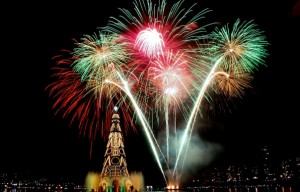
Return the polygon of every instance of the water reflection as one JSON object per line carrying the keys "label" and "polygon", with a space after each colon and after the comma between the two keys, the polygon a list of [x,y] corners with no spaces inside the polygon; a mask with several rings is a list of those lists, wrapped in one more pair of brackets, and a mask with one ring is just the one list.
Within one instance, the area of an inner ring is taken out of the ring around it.
{"label": "water reflection", "polygon": [[200,189],[192,192],[297,192],[299,191],[295,191],[292,187],[258,187],[246,187],[244,188],[235,188],[217,189]]}
{"label": "water reflection", "polygon": [[[244,188],[226,188],[220,189],[210,188],[206,189],[188,190],[177,190],[159,191],[150,191],[153,192],[299,192],[292,187],[246,187]],[[6,192],[91,192],[87,190],[51,190],[31,189],[25,189],[9,188],[5,188],[2,190],[0,189],[1,191]]]}

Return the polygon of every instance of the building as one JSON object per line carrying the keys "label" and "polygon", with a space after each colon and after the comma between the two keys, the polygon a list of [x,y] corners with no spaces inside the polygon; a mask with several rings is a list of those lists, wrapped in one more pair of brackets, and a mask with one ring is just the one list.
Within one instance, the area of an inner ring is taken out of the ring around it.
{"label": "building", "polygon": [[114,192],[124,192],[133,190],[132,182],[130,180],[129,174],[127,169],[126,154],[125,155],[123,136],[120,124],[120,117],[117,111],[116,107],[113,113],[110,131],[105,153],[103,167],[101,172],[101,176],[99,186],[99,191]]}

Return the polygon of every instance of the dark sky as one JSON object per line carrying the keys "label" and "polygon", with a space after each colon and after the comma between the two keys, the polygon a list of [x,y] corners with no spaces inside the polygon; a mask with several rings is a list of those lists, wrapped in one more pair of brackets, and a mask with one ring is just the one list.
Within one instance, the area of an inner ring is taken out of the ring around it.
{"label": "dark sky", "polygon": [[[86,138],[78,136],[77,130],[68,127],[68,123],[64,121],[51,110],[51,103],[44,87],[49,83],[50,69],[54,64],[51,58],[59,53],[60,49],[72,47],[72,38],[79,39],[82,35],[97,32],[97,28],[105,25],[110,16],[118,16],[117,7],[124,7],[132,10],[132,4],[122,0],[111,0],[104,4],[99,2],[86,1],[78,3],[48,1],[35,4],[31,3],[13,4],[8,7],[9,13],[4,20],[2,52],[2,102],[2,125],[0,131],[0,171],[23,171],[33,172],[43,175],[77,175],[80,179],[89,171],[101,166],[103,159],[103,143],[96,144],[95,151],[100,151],[90,159],[89,143]],[[287,157],[300,154],[300,149],[298,129],[299,107],[299,45],[300,41],[299,18],[299,1],[260,1],[256,0],[248,2],[232,0],[226,1],[204,0],[197,5],[214,11],[208,15],[208,20],[224,23],[231,22],[237,19],[253,19],[265,33],[270,44],[268,48],[269,55],[266,61],[267,67],[262,67],[255,73],[252,90],[227,113],[217,117],[209,116],[209,129],[202,128],[197,133],[205,140],[220,146],[222,150],[214,159],[217,163],[243,160],[248,161],[257,154],[259,147],[264,144],[271,144],[278,157]],[[125,138],[128,167],[129,171],[142,171],[148,185],[163,179],[141,131],[139,135],[133,134]]]}

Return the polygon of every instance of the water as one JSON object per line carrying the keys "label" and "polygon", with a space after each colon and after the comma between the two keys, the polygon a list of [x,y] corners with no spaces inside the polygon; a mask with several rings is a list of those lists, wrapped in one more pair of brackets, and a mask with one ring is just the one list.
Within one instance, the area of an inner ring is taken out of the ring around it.
{"label": "water", "polygon": [[296,191],[295,188],[291,187],[245,187],[243,188],[225,188],[219,189],[221,188],[215,189],[203,189],[195,190],[192,192],[300,192],[300,191]]}
{"label": "water", "polygon": [[[159,191],[150,191],[153,192],[300,192],[300,190],[293,187],[246,187],[244,188],[221,188],[215,189],[209,188],[205,189],[189,190],[177,190]],[[87,190],[73,189],[75,190],[58,190],[30,189],[18,189],[12,188],[14,189],[9,189],[3,188],[5,189],[1,189],[1,192],[91,192]]]}

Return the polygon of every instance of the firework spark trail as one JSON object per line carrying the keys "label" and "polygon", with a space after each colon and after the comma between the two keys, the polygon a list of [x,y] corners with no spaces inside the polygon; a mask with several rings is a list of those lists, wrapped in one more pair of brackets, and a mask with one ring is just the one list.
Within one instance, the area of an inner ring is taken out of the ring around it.
{"label": "firework spark trail", "polygon": [[[187,65],[187,62],[185,58],[185,54],[180,52],[176,52],[175,54],[171,52],[168,52],[155,58],[156,59],[150,63],[152,64],[149,68],[149,81],[152,81],[155,86],[156,92],[161,95],[161,99],[158,100],[155,104],[156,109],[159,109],[160,106],[163,106],[163,110],[165,126],[165,140],[167,164],[170,165],[170,132],[171,134],[170,125],[170,107],[173,107],[175,111],[178,106],[180,110],[184,110],[180,106],[186,107],[183,101],[183,95],[189,92],[188,88],[186,88],[190,86],[190,77]],[[176,129],[176,127],[173,128]]]}
{"label": "firework spark trail", "polygon": [[[127,83],[117,71],[117,73],[118,75],[121,80],[121,81],[125,87],[123,87],[119,84],[113,81],[106,79],[105,82],[106,83],[112,84],[116,86],[129,96],[130,99],[133,104],[139,118],[142,123],[144,129],[146,133],[147,138],[150,143],[151,147],[156,158],[158,158],[157,152],[155,147],[153,144],[153,139],[161,155],[165,162],[166,162],[166,160],[165,156],[162,151],[154,135],[146,118],[142,112],[136,101],[133,97]],[[159,162],[158,162],[162,168],[160,160]],[[152,137],[150,137],[149,133],[150,133]],[[169,170],[169,167],[168,168]]]}
{"label": "firework spark trail", "polygon": [[200,91],[191,113],[185,129],[184,132],[180,146],[178,155],[176,161],[175,166],[173,172],[173,176],[177,168],[178,162],[180,158],[182,151],[183,147],[186,142],[188,135],[189,132],[192,131],[193,127],[193,119],[195,122],[196,114],[197,114],[202,100],[205,92],[210,82],[211,78],[213,75],[215,71],[215,70],[222,59],[222,57],[215,62],[215,63],[209,74],[207,79],[204,83]]}
{"label": "firework spark trail", "polygon": [[165,104],[165,114],[166,130],[166,137],[167,153],[167,161],[169,165],[169,157],[170,159],[169,154],[169,118],[168,105],[168,101],[166,101]]}
{"label": "firework spark trail", "polygon": [[227,73],[227,79],[228,77],[228,70],[233,68],[235,73],[238,74],[241,72],[253,72],[253,69],[256,69],[258,64],[264,64],[264,59],[267,55],[264,47],[268,44],[265,38],[262,34],[262,31],[258,30],[253,22],[254,21],[245,22],[247,21],[241,23],[239,19],[234,23],[232,31],[230,31],[229,26],[222,27],[220,30],[216,28],[216,29],[212,34],[211,50],[215,57],[215,58],[219,58],[213,66],[208,75],[200,91],[191,113],[185,129],[184,133],[175,165],[173,175],[176,171],[183,147],[186,143],[186,152],[189,144],[187,141],[188,133],[191,134],[200,106],[206,90],[213,77],[219,73],[215,72],[217,67],[221,65],[221,70]]}
{"label": "firework spark trail", "polygon": [[[190,118],[193,118],[191,128],[189,132],[190,134],[188,140],[186,144],[187,145],[185,149],[185,154],[184,154],[182,163],[181,172],[179,175],[181,177],[185,160],[186,160],[188,148],[189,148],[190,141],[192,137],[192,133],[196,120],[197,114],[200,108],[202,100],[203,100],[205,89],[206,91],[209,84],[216,76],[221,75],[227,77],[225,78],[229,78],[229,74],[225,72],[221,71],[217,71],[210,74],[207,80],[207,84],[206,87],[203,88],[203,93],[200,93],[200,95],[202,95],[199,100],[196,104],[198,107],[195,113],[195,116],[190,116]],[[180,152],[177,157],[178,157],[178,162],[180,157]],[[174,169],[174,171],[173,176],[175,172],[175,167]],[[187,126],[186,129],[188,128]]]}
{"label": "firework spark trail", "polygon": [[148,125],[149,124],[146,124],[144,115],[143,114],[138,105],[135,101],[133,95],[132,96],[129,86],[128,88],[128,84],[119,73],[118,71],[117,73],[118,75],[121,80],[122,84],[123,83],[125,90],[127,94],[131,99],[132,103],[134,106],[136,110],[137,114],[140,118],[142,124],[147,137],[155,156],[157,162],[162,173],[166,183],[167,183],[167,180],[162,167],[160,160],[158,155],[154,144],[151,136],[149,132]]}

